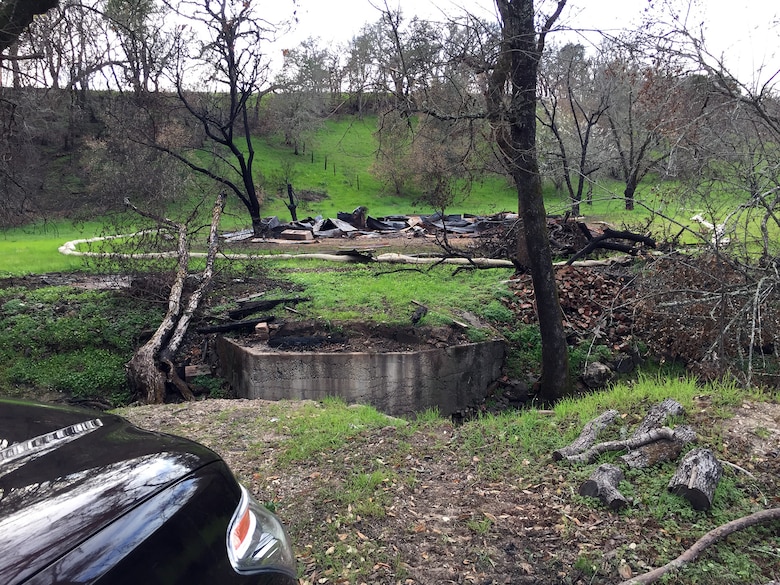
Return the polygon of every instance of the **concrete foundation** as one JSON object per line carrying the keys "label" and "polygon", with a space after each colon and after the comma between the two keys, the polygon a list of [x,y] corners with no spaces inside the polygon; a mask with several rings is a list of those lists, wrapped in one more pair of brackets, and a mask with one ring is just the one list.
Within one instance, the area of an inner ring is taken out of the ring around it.
{"label": "concrete foundation", "polygon": [[218,338],[216,347],[222,376],[230,382],[237,395],[242,398],[275,400],[288,399],[296,400],[307,399],[318,400],[333,396],[340,397],[348,403],[368,404],[387,414],[400,416],[435,408],[445,417],[486,397],[490,384],[500,376],[506,352],[505,344],[501,340],[414,351],[380,353],[376,352],[321,353],[313,352],[275,352],[263,347],[245,347],[227,338]]}

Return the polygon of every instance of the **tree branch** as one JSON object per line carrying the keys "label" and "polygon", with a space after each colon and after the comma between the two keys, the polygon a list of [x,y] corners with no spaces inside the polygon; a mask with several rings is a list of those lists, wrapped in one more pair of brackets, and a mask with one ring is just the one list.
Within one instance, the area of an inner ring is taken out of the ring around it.
{"label": "tree branch", "polygon": [[569,461],[580,463],[591,463],[601,454],[611,451],[618,451],[626,449],[635,449],[644,445],[663,439],[672,441],[677,440],[691,441],[696,436],[693,430],[686,426],[681,426],[674,429],[667,427],[663,427],[651,430],[646,433],[623,440],[609,441],[597,444],[582,453],[565,457]]}
{"label": "tree branch", "polygon": [[701,553],[708,547],[735,532],[759,524],[780,520],[780,508],[771,508],[731,521],[712,530],[703,536],[677,558],[663,566],[623,582],[618,585],[645,585],[653,583],[669,572],[678,570],[687,564],[696,560]]}

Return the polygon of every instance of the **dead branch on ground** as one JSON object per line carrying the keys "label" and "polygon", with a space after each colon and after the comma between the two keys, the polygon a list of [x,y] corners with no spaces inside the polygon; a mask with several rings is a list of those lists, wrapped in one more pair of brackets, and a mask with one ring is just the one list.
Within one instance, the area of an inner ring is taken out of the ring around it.
{"label": "dead branch on ground", "polygon": [[655,582],[668,573],[678,570],[687,564],[696,560],[705,549],[735,532],[760,524],[780,520],[780,508],[771,508],[737,519],[722,525],[708,532],[689,548],[675,559],[663,566],[620,583],[619,585],[647,585]]}

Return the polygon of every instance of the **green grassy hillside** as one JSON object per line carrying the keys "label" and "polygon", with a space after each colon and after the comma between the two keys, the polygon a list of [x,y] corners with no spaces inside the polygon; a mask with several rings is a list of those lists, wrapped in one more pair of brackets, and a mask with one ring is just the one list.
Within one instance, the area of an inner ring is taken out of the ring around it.
{"label": "green grassy hillside", "polygon": [[[374,133],[377,127],[376,117],[350,118],[327,120],[314,136],[297,155],[278,138],[260,140],[255,146],[258,165],[263,175],[268,193],[264,211],[264,215],[276,215],[283,219],[289,219],[289,212],[286,206],[287,193],[278,191],[285,169],[289,169],[295,191],[300,194],[308,191],[326,195],[324,199],[315,202],[303,203],[298,217],[313,216],[335,217],[338,211],[351,211],[361,205],[368,207],[370,215],[377,217],[395,214],[430,213],[436,210],[414,203],[420,194],[410,190],[400,196],[389,192],[372,173],[371,169],[376,157],[377,143]],[[468,199],[457,202],[450,211],[454,213],[490,214],[502,211],[513,211],[517,209],[516,193],[503,177],[489,177],[474,186]]]}
{"label": "green grassy hillside", "polygon": [[[299,217],[307,215],[333,217],[340,211],[350,211],[361,205],[367,206],[371,215],[375,217],[396,214],[431,213],[436,211],[429,206],[415,204],[420,194],[411,190],[401,196],[391,194],[371,172],[377,149],[376,131],[377,121],[376,116],[360,119],[349,117],[336,120],[327,120],[314,136],[297,155],[278,138],[260,140],[255,145],[258,165],[264,177],[268,193],[264,210],[265,215],[276,215],[283,219],[289,219],[286,191],[279,192],[278,187],[285,168],[290,168],[293,186],[297,192],[311,191],[327,195],[326,199],[305,204],[299,211]],[[474,183],[468,196],[455,202],[448,212],[487,215],[504,211],[517,211],[517,191],[504,176],[493,175],[484,177]],[[602,217],[620,215],[623,207],[620,185],[609,182],[596,189],[594,206],[583,206],[583,212]],[[567,202],[548,185],[545,194],[550,214],[558,214],[565,212]],[[644,216],[643,210],[637,210],[634,216]],[[232,208],[238,210],[233,202]]]}
{"label": "green grassy hillside", "polygon": [[[290,180],[299,198],[298,217],[335,217],[339,211],[350,212],[360,205],[368,207],[370,215],[376,217],[398,214],[427,214],[437,210],[416,203],[420,194],[411,190],[400,196],[389,192],[371,171],[377,152],[376,117],[325,120],[297,155],[278,137],[258,138],[255,142],[258,183],[265,193],[264,216],[278,216],[283,222],[292,219],[287,206],[286,177]],[[5,276],[56,271],[73,271],[84,267],[81,258],[63,256],[56,251],[64,241],[95,236],[102,230],[102,222],[95,217],[91,223],[50,222],[2,231],[0,235],[0,274]],[[699,209],[682,205],[679,188],[668,182],[657,185],[648,179],[636,195],[638,204],[635,211],[626,213],[621,195],[623,186],[615,181],[602,181],[593,189],[593,205],[583,204],[580,211],[590,220],[606,220],[618,226],[624,225],[641,230],[655,210],[686,223]],[[475,182],[468,196],[454,203],[447,212],[486,215],[504,211],[517,211],[517,192],[504,176],[488,175]],[[246,229],[250,224],[246,210],[236,198],[230,198],[222,224],[223,230]],[[545,192],[547,210],[550,215],[564,214],[568,207],[566,198],[547,184]],[[172,217],[183,217],[190,206],[186,201],[177,201],[170,211]],[[679,232],[679,226],[670,226],[666,233]],[[664,228],[659,224],[653,228],[660,233]],[[729,210],[734,202],[729,198],[727,202]],[[210,205],[203,207],[207,214]]]}

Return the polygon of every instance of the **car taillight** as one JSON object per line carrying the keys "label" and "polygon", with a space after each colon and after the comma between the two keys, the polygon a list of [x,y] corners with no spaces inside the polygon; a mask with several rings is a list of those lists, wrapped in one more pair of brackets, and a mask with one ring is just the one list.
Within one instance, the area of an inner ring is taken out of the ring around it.
{"label": "car taillight", "polygon": [[237,572],[242,574],[257,573],[269,570],[284,571],[295,577],[295,561],[289,539],[284,528],[278,518],[253,498],[245,488],[241,485],[241,499],[228,527],[227,538],[227,550],[232,566]]}

